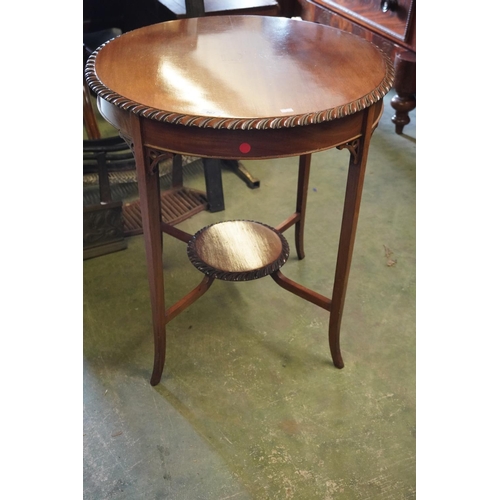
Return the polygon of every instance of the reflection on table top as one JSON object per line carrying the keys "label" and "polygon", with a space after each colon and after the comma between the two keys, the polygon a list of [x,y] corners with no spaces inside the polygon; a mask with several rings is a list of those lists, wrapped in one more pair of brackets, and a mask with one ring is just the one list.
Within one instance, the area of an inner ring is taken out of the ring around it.
{"label": "reflection on table top", "polygon": [[223,16],[186,19],[153,25],[124,34],[100,48],[89,60],[86,72],[89,83],[99,96],[123,108],[130,109],[157,120],[205,127],[224,128],[279,128],[320,122],[355,113],[381,99],[390,88],[393,76],[392,66],[378,48],[363,39],[330,27],[288,18],[256,16]]}

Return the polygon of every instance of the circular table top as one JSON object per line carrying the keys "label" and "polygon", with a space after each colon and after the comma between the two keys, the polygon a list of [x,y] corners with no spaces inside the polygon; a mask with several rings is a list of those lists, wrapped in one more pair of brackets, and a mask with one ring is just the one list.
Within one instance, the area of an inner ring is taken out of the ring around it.
{"label": "circular table top", "polygon": [[160,121],[200,127],[235,129],[258,129],[292,127],[332,120],[357,112],[377,102],[390,90],[394,75],[392,64],[376,46],[356,36],[331,27],[287,18],[256,16],[211,16],[160,23],[126,33],[101,46],[89,59],[85,75],[91,88],[102,98],[123,109]]}

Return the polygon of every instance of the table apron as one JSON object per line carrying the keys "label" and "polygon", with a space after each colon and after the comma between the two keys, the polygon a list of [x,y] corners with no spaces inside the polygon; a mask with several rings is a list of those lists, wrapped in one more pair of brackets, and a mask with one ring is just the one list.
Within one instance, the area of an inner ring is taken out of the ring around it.
{"label": "table apron", "polygon": [[[366,109],[353,114],[334,120],[317,124],[287,128],[252,130],[204,128],[174,124],[141,117],[143,144],[149,147],[185,155],[213,158],[236,159],[234,160],[277,158],[302,155],[316,152],[347,144],[362,136],[363,120]],[[104,118],[125,136],[132,140],[131,111],[124,110],[100,98],[98,102],[99,110]],[[377,126],[383,111],[383,100],[374,104],[376,117],[373,128]]]}

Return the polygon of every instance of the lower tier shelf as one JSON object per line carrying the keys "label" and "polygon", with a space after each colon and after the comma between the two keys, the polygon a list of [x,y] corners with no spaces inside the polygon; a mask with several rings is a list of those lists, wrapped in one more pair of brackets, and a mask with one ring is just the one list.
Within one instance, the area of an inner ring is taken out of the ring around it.
{"label": "lower tier shelf", "polygon": [[275,229],[263,223],[245,220],[234,220],[217,223],[206,227],[197,232],[188,243],[188,257],[195,267],[206,275],[210,277],[227,281],[247,281],[261,278],[276,272],[287,261],[289,254],[289,245],[283,235]]}

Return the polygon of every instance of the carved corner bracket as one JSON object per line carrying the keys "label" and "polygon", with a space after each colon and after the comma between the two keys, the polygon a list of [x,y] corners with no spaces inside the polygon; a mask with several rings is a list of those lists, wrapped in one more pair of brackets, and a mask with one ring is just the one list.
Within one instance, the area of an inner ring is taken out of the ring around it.
{"label": "carved corner bracket", "polygon": [[350,142],[337,146],[337,149],[341,150],[345,148],[348,149],[352,157],[352,159],[356,164],[358,161],[360,149],[360,145],[361,143],[359,138]]}
{"label": "carved corner bracket", "polygon": [[[146,146],[145,149],[145,155],[147,171],[149,175],[155,175],[158,171],[159,163],[164,160],[169,159],[173,154],[157,149]],[[127,144],[131,150],[135,158],[136,154],[134,144],[132,139],[121,132],[120,131],[120,135]]]}
{"label": "carved corner bracket", "polygon": [[172,154],[156,149],[150,147],[146,147],[145,150],[148,162],[147,166],[149,175],[157,174],[159,166],[159,163],[172,157]]}

